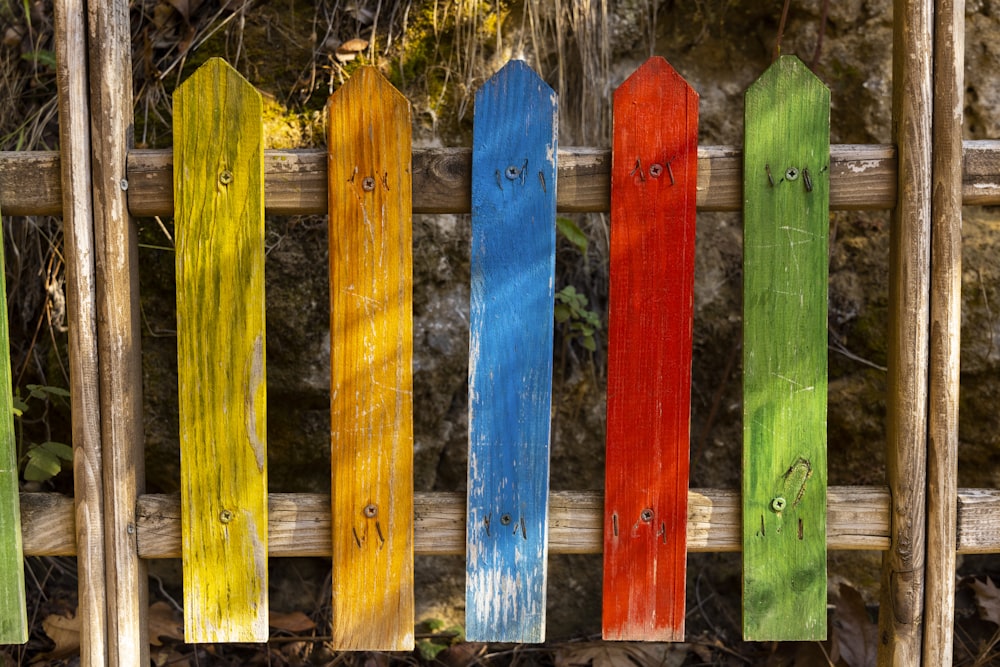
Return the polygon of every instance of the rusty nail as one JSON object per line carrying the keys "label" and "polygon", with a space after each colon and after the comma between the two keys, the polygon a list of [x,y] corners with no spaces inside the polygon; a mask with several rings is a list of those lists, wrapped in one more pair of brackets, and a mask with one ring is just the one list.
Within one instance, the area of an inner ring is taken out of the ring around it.
{"label": "rusty nail", "polygon": [[375,188],[375,182],[374,178],[370,177],[365,177],[362,182],[362,187],[364,191],[368,192],[372,192]]}
{"label": "rusty nail", "polygon": [[771,187],[774,187],[775,183],[771,172],[769,164],[765,164],[765,169],[769,183]]}
{"label": "rusty nail", "polygon": [[369,504],[365,506],[363,511],[365,516],[369,518],[374,518],[377,514],[377,506],[374,504]]}
{"label": "rusty nail", "polygon": [[805,186],[807,192],[811,192],[813,189],[812,181],[811,180],[808,169],[803,169],[802,174]]}
{"label": "rusty nail", "polygon": [[650,522],[653,518],[654,514],[652,509],[648,508],[641,511],[640,517],[642,521],[646,522]]}

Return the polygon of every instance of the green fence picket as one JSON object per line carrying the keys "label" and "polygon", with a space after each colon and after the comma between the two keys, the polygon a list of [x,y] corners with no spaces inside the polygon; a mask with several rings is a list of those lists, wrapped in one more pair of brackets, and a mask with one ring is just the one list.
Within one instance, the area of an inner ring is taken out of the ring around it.
{"label": "green fence picket", "polygon": [[0,644],[20,644],[26,642],[28,637],[19,499],[19,487],[18,466],[13,420],[12,385],[10,363],[3,243],[0,237]]}
{"label": "green fence picket", "polygon": [[744,171],[744,269],[743,634],[747,640],[820,640],[826,637],[826,452],[828,221],[829,201],[829,90],[796,58],[788,55],[775,62],[746,92]]}

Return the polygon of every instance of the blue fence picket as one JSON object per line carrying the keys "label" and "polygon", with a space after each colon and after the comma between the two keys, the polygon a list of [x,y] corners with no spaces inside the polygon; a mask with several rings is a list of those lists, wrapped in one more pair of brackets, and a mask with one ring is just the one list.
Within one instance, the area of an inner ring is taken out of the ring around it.
{"label": "blue fence picket", "polygon": [[555,93],[524,62],[510,61],[476,93],[472,177],[472,224],[470,368],[470,438],[468,492],[466,637],[475,641],[534,642],[544,641],[547,540],[548,481],[553,331],[557,126]]}

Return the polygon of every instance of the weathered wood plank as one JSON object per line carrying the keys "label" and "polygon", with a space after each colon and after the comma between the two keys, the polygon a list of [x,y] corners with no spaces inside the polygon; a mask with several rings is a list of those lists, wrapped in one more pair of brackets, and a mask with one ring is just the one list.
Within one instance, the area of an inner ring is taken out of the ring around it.
{"label": "weathered wood plank", "polygon": [[77,617],[80,623],[80,662],[83,667],[107,666],[107,603],[104,498],[97,332],[97,303],[91,160],[90,109],[86,68],[79,65],[87,59],[85,4],[79,0],[55,0],[54,8],[60,140],[63,192],[63,229],[66,261],[70,395],[77,544],[84,545],[77,554],[78,593]]}
{"label": "weathered wood plank", "polygon": [[890,231],[888,344],[887,365],[886,475],[892,498],[892,545],[883,558],[880,594],[878,665],[907,666],[921,663],[924,617],[926,546],[928,350],[930,297],[930,245],[931,241],[933,57],[934,12],[933,0],[894,0],[893,5],[893,71],[892,138],[898,149],[897,198]]}
{"label": "weathered wood plank", "polygon": [[[271,557],[330,557],[330,496],[323,494],[269,494],[269,548]],[[889,545],[889,495],[884,487],[829,487],[827,533],[829,549],[884,551]],[[603,548],[603,493],[595,491],[553,491],[549,500],[550,554],[599,554]],[[740,492],[727,489],[690,489],[688,495],[687,543],[689,552],[739,552],[741,548]],[[461,555],[465,553],[466,495],[448,492],[416,492],[414,501],[415,553],[419,555]],[[56,494],[22,494],[22,523],[24,527],[26,555],[73,555],[72,501]],[[178,558],[181,552],[180,504],[178,495],[142,495],[138,505],[138,541],[141,558]],[[1000,491],[964,489],[960,490],[960,548],[962,553],[1000,552]]]}
{"label": "weathered wood plank", "polygon": [[11,373],[6,299],[3,242],[0,237],[0,644],[22,644],[28,640],[28,626],[26,612],[26,594],[23,565],[21,524],[19,502],[19,475],[17,449],[13,420],[13,394]]}
{"label": "weathered wood plank", "polygon": [[100,405],[104,498],[108,625],[108,661],[112,667],[130,667],[149,664],[148,628],[145,622],[148,605],[148,580],[145,563],[137,556],[135,533],[136,498],[145,490],[141,348],[137,233],[129,213],[123,183],[127,181],[127,153],[132,146],[133,98],[129,0],[87,0],[87,30],[89,49],[88,71],[90,82],[91,153],[96,280],[101,287],[97,294]]}
{"label": "weathered wood plank", "polygon": [[952,0],[936,0],[934,46],[933,171],[931,284],[929,362],[927,551],[926,598],[934,602],[925,606],[923,664],[948,667],[952,664],[955,626],[957,499],[961,322],[962,318],[962,140],[965,91],[964,79],[965,3]]}
{"label": "weathered wood plank", "polygon": [[821,640],[826,638],[826,451],[829,140],[829,90],[793,55],[779,58],[746,92],[744,175],[744,281],[743,634],[747,640]]}
{"label": "weathered wood plank", "polygon": [[411,125],[409,103],[371,66],[358,70],[330,100],[329,139],[331,346],[331,448],[333,504],[333,641],[335,648],[355,650],[412,650],[414,643],[413,551],[412,542],[413,493],[412,302]]}
{"label": "weathered wood plank", "polygon": [[468,546],[466,593],[466,636],[472,641],[542,642],[544,638],[548,523],[547,518],[554,295],[557,122],[554,92],[522,61],[511,61],[476,92],[472,178],[472,231],[469,396]]}
{"label": "weathered wood plank", "polygon": [[267,640],[267,515],[264,266],[263,157],[262,97],[247,81],[221,59],[210,59],[174,93],[174,130],[178,168],[175,172],[177,329],[182,506],[185,641],[191,642],[262,642]]}
{"label": "weathered wood plank", "polygon": [[632,74],[615,92],[611,209],[605,531],[602,635],[607,640],[682,641],[684,637],[686,552],[695,235],[695,206],[697,177],[698,95],[662,57],[653,57]]}
{"label": "weathered wood plank", "polygon": [[[883,210],[892,208],[896,201],[896,151],[892,145],[831,145],[831,210]],[[265,151],[266,212],[275,215],[322,214],[327,210],[326,153],[319,150]],[[62,211],[58,153],[38,151],[34,152],[0,152],[0,204],[9,215],[57,215]],[[472,204],[469,198],[471,148],[430,148],[414,150],[414,213],[469,213]],[[558,210],[566,212],[609,211],[610,150],[597,148],[565,148],[560,151]],[[130,150],[128,168],[130,213],[137,216],[173,215],[171,150]],[[699,211],[736,211],[742,208],[742,152],[739,147],[703,146],[699,148],[699,186],[697,204]],[[1000,197],[1000,141],[972,140],[964,142],[963,205],[999,205]]]}

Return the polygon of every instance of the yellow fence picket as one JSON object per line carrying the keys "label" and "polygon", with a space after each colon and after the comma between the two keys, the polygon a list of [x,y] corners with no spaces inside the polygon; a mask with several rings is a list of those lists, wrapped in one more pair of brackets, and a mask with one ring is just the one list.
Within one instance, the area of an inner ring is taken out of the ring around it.
{"label": "yellow fence picket", "polygon": [[177,317],[185,639],[189,642],[262,642],[267,640],[267,529],[263,170],[262,98],[230,65],[212,58],[187,80],[174,95]]}
{"label": "yellow fence picket", "polygon": [[337,649],[408,650],[414,646],[413,546],[412,265],[412,227],[411,125],[409,104],[373,67],[360,68],[329,102],[329,203],[331,307],[331,424],[333,579],[333,639]]}

